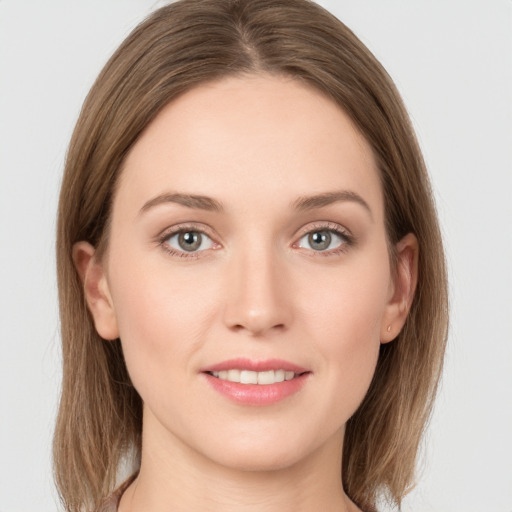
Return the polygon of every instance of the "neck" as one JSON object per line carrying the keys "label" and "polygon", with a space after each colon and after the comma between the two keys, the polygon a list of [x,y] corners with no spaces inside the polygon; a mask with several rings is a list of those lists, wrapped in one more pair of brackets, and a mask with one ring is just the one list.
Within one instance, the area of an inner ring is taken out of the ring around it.
{"label": "neck", "polygon": [[[144,429],[141,465],[139,475],[126,491],[120,503],[119,512],[155,512],[198,511],[207,510],[213,512],[295,512],[317,510],[344,512],[354,512],[359,510],[344,493],[341,482],[341,460],[343,432],[339,430],[325,443],[304,459],[286,467],[269,470],[251,470],[227,467],[207,458],[175,439],[170,442],[162,443],[162,437],[152,429]],[[168,441],[169,433],[165,432]]]}

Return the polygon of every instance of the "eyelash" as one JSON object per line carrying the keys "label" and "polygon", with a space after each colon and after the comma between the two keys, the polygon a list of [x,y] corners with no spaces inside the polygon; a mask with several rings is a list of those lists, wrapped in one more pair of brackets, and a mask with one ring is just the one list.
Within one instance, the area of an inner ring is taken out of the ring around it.
{"label": "eyelash", "polygon": [[326,257],[335,256],[346,252],[351,247],[355,245],[356,239],[350,232],[338,224],[330,222],[320,222],[308,226],[307,229],[302,232],[297,241],[293,245],[294,248],[304,236],[321,231],[326,231],[336,235],[343,241],[340,246],[334,249],[323,251],[308,250],[308,254],[312,257]]}
{"label": "eyelash", "polygon": [[209,235],[208,230],[205,230],[204,227],[191,224],[181,224],[164,231],[158,238],[158,243],[166,253],[172,256],[183,258],[191,258],[196,259],[200,257],[200,253],[205,251],[196,251],[192,252],[180,251],[174,249],[166,242],[173,236],[182,233],[192,232],[202,234],[200,235],[205,235],[210,238],[215,245],[220,245],[213,241],[213,238]]}
{"label": "eyelash", "polygon": [[[339,225],[331,222],[322,222],[308,226],[307,230],[302,231],[296,242],[292,243],[292,247],[299,248],[298,244],[303,237],[316,232],[327,231],[337,236],[342,240],[342,244],[338,247],[334,249],[324,251],[306,250],[312,258],[317,256],[326,257],[335,256],[347,251],[356,241],[353,235]],[[169,246],[168,241],[172,236],[182,233],[193,232],[205,235],[212,240],[213,244],[218,245],[204,228],[205,227],[190,224],[184,225],[177,225],[165,231],[159,236],[157,241],[164,251],[173,257],[186,258],[192,258],[196,259],[205,256],[200,254],[207,250],[189,252],[176,250]]]}

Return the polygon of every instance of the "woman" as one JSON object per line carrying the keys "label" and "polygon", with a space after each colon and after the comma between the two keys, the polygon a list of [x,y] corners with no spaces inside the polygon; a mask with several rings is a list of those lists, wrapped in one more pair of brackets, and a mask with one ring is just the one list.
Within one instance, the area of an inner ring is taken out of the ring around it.
{"label": "woman", "polygon": [[[106,65],[87,98],[71,142],[61,191],[57,244],[64,361],[63,390],[54,443],[56,478],[66,510],[214,510],[374,510],[383,496],[398,505],[413,483],[416,452],[431,407],[442,365],[447,325],[446,278],[441,240],[427,175],[409,120],[391,80],[373,56],[342,23],[310,1],[184,0],[158,10],[129,36]],[[121,469],[133,458],[133,475],[112,496]]]}

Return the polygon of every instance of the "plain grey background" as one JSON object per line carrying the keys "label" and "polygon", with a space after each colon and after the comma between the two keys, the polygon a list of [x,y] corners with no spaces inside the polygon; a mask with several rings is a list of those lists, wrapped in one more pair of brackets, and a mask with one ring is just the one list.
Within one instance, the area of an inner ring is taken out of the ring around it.
{"label": "plain grey background", "polygon": [[[418,486],[405,501],[404,512],[512,512],[512,17],[511,0],[323,0],[323,4],[354,30],[383,63],[401,90],[415,126],[431,174],[445,239],[450,272],[452,316],[446,370],[438,402],[425,442]],[[162,3],[151,0],[0,0],[0,512],[52,512],[58,509],[52,481],[50,446],[60,378],[60,357],[54,253],[57,196],[67,143],[84,97],[107,58],[136,23]]]}

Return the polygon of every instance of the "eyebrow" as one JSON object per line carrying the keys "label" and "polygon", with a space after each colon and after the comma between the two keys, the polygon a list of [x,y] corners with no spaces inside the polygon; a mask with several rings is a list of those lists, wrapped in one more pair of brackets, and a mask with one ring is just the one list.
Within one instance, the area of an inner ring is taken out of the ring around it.
{"label": "eyebrow", "polygon": [[306,211],[321,208],[339,202],[354,202],[360,205],[366,209],[372,219],[373,219],[372,211],[369,205],[360,195],[355,192],[346,190],[339,191],[327,192],[309,196],[304,196],[300,197],[291,204],[297,210],[302,211]]}
{"label": "eyebrow", "polygon": [[206,196],[180,193],[164,193],[153,198],[145,203],[139,213],[143,213],[156,206],[167,203],[172,203],[179,204],[188,208],[219,212],[224,210],[221,203],[214,199]]}
{"label": "eyebrow", "polygon": [[[364,207],[373,219],[371,208],[365,200],[358,194],[352,191],[343,190],[339,191],[327,192],[309,196],[301,196],[292,202],[292,208],[299,211],[307,211],[321,208],[339,202],[354,202]],[[192,209],[199,209],[208,211],[221,212],[225,210],[219,201],[207,196],[181,193],[163,193],[151,199],[144,204],[140,211],[141,214],[154,207],[162,204],[171,203],[179,204]]]}

